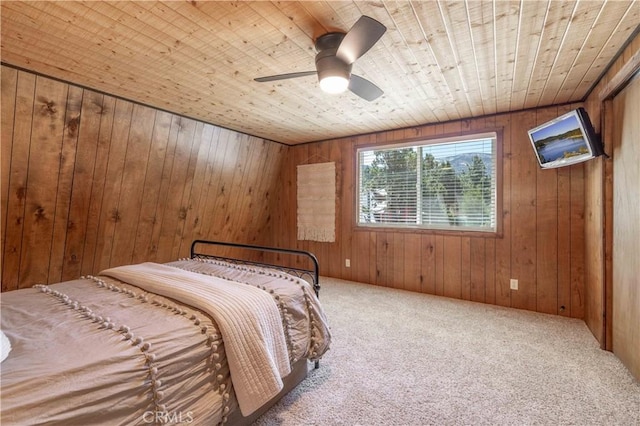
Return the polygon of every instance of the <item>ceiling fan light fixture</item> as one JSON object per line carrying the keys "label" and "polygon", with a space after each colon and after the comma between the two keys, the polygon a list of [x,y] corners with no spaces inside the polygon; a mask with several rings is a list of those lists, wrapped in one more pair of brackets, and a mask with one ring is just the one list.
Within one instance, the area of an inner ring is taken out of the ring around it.
{"label": "ceiling fan light fixture", "polygon": [[330,49],[319,52],[316,56],[316,65],[320,86],[323,91],[327,93],[334,94],[342,93],[348,89],[351,72],[351,65],[343,62],[335,56],[335,49]]}
{"label": "ceiling fan light fixture", "polygon": [[347,90],[349,84],[349,80],[343,76],[334,76],[330,75],[322,78],[319,83],[322,90],[327,93],[332,94],[337,94],[342,93]]}
{"label": "ceiling fan light fixture", "polygon": [[315,59],[317,72],[311,71],[296,72],[257,78],[253,80],[260,82],[267,82],[308,76],[313,74],[317,74],[320,87],[325,93],[336,94],[349,90],[364,100],[373,101],[382,95],[383,91],[373,83],[366,79],[351,73],[353,63],[370,49],[386,31],[386,27],[375,19],[362,15],[347,33],[341,32],[329,32],[318,37],[314,43],[317,53]]}

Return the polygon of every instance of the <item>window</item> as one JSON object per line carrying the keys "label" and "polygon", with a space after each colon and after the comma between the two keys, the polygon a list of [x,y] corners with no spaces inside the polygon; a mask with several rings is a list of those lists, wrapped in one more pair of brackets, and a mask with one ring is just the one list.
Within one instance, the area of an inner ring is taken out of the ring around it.
{"label": "window", "polygon": [[361,148],[357,150],[358,168],[358,226],[393,228],[414,228],[459,231],[497,232],[498,201],[497,196],[497,133],[489,133],[408,144],[379,147]]}

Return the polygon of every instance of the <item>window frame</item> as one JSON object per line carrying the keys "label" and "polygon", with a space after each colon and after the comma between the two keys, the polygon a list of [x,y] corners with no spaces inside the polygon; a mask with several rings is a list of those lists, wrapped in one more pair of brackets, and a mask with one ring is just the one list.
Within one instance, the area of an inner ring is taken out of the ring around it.
{"label": "window frame", "polygon": [[[353,211],[354,231],[412,233],[454,236],[495,237],[501,238],[503,234],[503,219],[504,215],[503,204],[503,132],[501,128],[493,128],[474,131],[437,135],[433,137],[417,137],[379,143],[360,144],[353,147],[354,162]],[[496,222],[494,230],[445,229],[434,227],[430,228],[419,225],[404,224],[399,226],[394,226],[390,224],[360,223],[360,174],[360,151],[364,150],[393,149],[401,149],[405,147],[410,147],[431,145],[486,138],[487,136],[495,137],[496,143],[495,150],[496,154],[495,171]]]}

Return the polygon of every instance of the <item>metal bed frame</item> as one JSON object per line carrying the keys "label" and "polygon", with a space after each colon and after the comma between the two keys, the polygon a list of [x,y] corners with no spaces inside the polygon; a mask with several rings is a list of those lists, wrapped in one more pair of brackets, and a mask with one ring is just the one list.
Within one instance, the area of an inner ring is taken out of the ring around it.
{"label": "metal bed frame", "polygon": [[[215,259],[243,265],[251,265],[268,267],[274,269],[302,278],[311,283],[317,296],[319,296],[320,285],[319,282],[319,266],[318,261],[315,255],[307,251],[292,249],[286,249],[254,245],[204,240],[194,240],[191,245],[190,256],[192,258]],[[308,259],[312,264],[312,268],[302,268],[287,266],[277,265],[265,262],[255,261],[233,257],[218,255],[204,253],[202,250],[198,251],[196,246],[200,245],[212,247],[217,246],[246,249],[256,252],[269,252],[300,257],[304,259]]]}
{"label": "metal bed frame", "polygon": [[[317,296],[319,297],[320,284],[319,283],[319,266],[318,261],[315,255],[307,251],[292,249],[286,249],[254,245],[205,240],[194,240],[191,245],[190,252],[190,257],[193,259],[199,258],[220,260],[241,265],[252,265],[266,267],[281,271],[298,277],[311,283]],[[294,256],[310,260],[313,268],[301,268],[271,264],[266,262],[255,261],[233,257],[211,254],[200,252],[195,247],[199,245],[208,246],[217,246],[246,249],[257,252],[269,252]],[[319,369],[319,362],[317,359],[314,363],[314,369]]]}

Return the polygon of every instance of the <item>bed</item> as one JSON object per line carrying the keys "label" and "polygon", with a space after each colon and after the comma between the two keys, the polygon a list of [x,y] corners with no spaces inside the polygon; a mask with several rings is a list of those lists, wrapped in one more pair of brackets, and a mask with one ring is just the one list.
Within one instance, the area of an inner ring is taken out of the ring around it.
{"label": "bed", "polygon": [[147,263],[110,268],[96,275],[56,284],[35,286],[1,294],[0,329],[12,348],[0,365],[1,421],[3,425],[44,424],[84,425],[97,424],[250,424],[286,393],[306,377],[309,368],[318,367],[318,361],[329,348],[331,338],[325,315],[318,299],[318,265],[314,255],[302,251],[198,240],[192,243],[190,257],[165,264]]}

